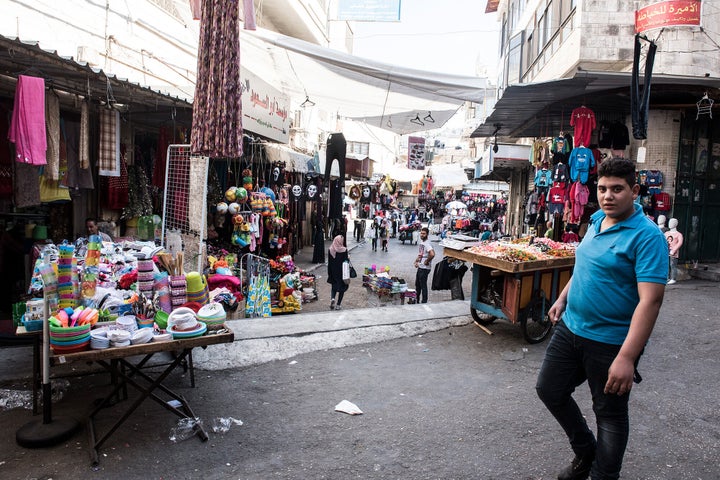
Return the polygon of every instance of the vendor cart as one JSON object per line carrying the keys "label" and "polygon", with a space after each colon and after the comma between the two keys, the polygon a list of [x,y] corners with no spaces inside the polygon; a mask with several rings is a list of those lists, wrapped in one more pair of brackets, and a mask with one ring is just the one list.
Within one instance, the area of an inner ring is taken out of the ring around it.
{"label": "vendor cart", "polygon": [[445,256],[473,263],[473,275],[470,314],[479,325],[489,325],[497,318],[502,318],[514,323],[520,323],[525,340],[532,344],[542,342],[550,332],[552,325],[547,316],[547,312],[571,277],[575,259],[573,256],[522,262],[514,262],[486,256],[467,250],[456,250],[445,246],[444,251]]}

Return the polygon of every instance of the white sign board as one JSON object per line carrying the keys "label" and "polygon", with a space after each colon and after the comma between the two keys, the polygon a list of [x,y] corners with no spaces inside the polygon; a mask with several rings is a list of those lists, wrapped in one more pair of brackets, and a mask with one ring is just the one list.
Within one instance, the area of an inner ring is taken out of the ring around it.
{"label": "white sign board", "polygon": [[242,106],[243,130],[251,132],[285,144],[289,143],[289,129],[290,125],[289,110],[289,98],[247,70],[241,67],[240,73],[243,90],[242,97]]}

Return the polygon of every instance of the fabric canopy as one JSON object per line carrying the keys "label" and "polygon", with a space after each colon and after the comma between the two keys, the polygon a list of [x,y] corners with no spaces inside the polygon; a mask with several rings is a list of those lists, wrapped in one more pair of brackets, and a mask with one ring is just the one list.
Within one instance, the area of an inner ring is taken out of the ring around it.
{"label": "fabric canopy", "polygon": [[460,164],[446,164],[442,165],[434,165],[429,168],[428,175],[432,177],[434,187],[450,187],[463,186],[469,182],[467,175]]}
{"label": "fabric canopy", "polygon": [[359,121],[400,134],[405,134],[442,127],[465,101],[483,103],[486,82],[484,78],[454,75],[404,68],[351,55],[259,28],[255,31],[240,30],[241,65],[293,99],[297,106],[307,98],[320,109],[336,113],[341,117]]}

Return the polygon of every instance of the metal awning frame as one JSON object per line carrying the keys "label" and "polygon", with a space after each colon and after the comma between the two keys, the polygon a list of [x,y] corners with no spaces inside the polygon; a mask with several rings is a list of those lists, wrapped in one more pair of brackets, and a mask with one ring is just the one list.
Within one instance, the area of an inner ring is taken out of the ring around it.
{"label": "metal awning frame", "polygon": [[[578,71],[574,77],[544,82],[511,85],[506,88],[492,112],[480,126],[471,134],[471,138],[482,137],[492,137],[496,131],[499,137],[513,138],[554,136],[564,129],[569,129],[570,114],[574,108],[584,105],[596,112],[622,119],[630,113],[630,94],[631,74],[627,72],[600,72]],[[711,96],[720,96],[720,82],[719,78],[663,75],[654,75],[651,84],[650,108],[656,105],[666,108],[690,108],[707,92],[712,92]]]}

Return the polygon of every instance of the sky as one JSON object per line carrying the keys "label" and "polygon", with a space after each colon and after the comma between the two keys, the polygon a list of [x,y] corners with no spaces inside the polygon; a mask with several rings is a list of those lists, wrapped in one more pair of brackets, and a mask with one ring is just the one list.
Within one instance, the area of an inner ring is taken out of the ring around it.
{"label": "sky", "polygon": [[370,58],[378,61],[422,70],[474,76],[478,74],[476,64],[479,57],[489,70],[488,78],[494,78],[495,65],[498,55],[499,24],[495,13],[485,14],[486,0],[401,0],[401,22],[354,22],[354,55]]}

